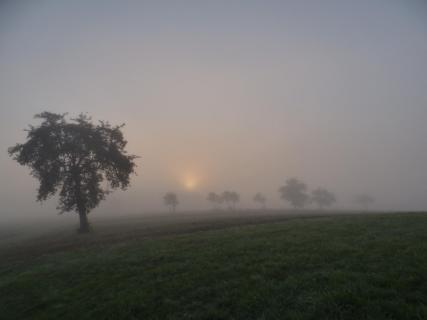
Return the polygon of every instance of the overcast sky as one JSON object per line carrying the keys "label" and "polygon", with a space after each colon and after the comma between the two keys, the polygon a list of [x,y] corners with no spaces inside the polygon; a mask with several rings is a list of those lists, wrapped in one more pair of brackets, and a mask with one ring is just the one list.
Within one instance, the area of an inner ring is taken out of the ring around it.
{"label": "overcast sky", "polygon": [[0,211],[3,216],[33,214],[54,214],[56,202],[51,200],[42,206],[35,202],[36,180],[29,176],[29,170],[12,161],[7,154],[8,147],[25,139],[24,128],[30,123],[34,124],[33,115],[44,110],[74,114],[87,111],[93,118],[119,124],[124,122],[129,152],[139,155],[137,174],[129,191],[115,193],[95,212],[145,212],[162,209],[162,193],[174,190],[181,199],[181,209],[207,208],[206,193],[210,191],[238,190],[242,197],[241,207],[252,207],[252,195],[259,190],[267,195],[270,207],[283,206],[276,191],[288,177],[298,177],[312,188],[323,186],[335,192],[339,201],[336,206],[351,208],[354,195],[365,191],[376,197],[376,209],[411,210],[427,209],[427,5],[423,0],[289,1],[43,1],[2,1],[0,7]]}

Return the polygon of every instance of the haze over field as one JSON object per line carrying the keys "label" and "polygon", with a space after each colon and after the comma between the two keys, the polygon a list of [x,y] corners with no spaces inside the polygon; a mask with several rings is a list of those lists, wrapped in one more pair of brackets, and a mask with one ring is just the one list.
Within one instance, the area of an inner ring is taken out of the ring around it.
{"label": "haze over field", "polygon": [[89,1],[2,1],[0,9],[0,223],[11,217],[54,216],[56,201],[52,200],[40,206],[35,201],[37,181],[29,175],[29,169],[18,166],[7,154],[7,148],[25,139],[24,127],[35,122],[33,115],[45,110],[74,115],[85,111],[96,120],[107,120],[114,124],[126,123],[124,131],[130,153],[141,156],[130,190],[111,194],[95,212],[136,213],[165,210],[162,197],[168,191],[177,192],[181,210],[210,208],[205,196],[211,191],[237,190],[241,195],[240,208],[255,207],[252,198],[257,191],[267,195],[269,208],[285,207],[277,191],[287,178],[297,177],[307,183],[311,190],[320,186],[333,190],[337,197],[337,208],[355,208],[353,196],[360,193],[372,194],[377,200],[373,208],[388,210],[425,210],[427,205],[427,5],[422,1],[363,0],[359,1],[243,1]]}

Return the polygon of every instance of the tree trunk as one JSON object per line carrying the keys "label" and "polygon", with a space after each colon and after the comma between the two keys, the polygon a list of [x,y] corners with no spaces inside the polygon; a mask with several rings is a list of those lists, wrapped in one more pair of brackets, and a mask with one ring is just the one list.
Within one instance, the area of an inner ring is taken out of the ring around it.
{"label": "tree trunk", "polygon": [[87,214],[88,213],[84,204],[81,189],[81,179],[78,171],[76,170],[73,175],[74,176],[75,184],[75,188],[74,190],[78,213],[79,215],[80,227],[78,230],[79,233],[88,233],[90,230]]}
{"label": "tree trunk", "polygon": [[79,233],[87,233],[90,231],[89,224],[87,216],[87,213],[83,210],[82,209],[79,213],[80,223]]}

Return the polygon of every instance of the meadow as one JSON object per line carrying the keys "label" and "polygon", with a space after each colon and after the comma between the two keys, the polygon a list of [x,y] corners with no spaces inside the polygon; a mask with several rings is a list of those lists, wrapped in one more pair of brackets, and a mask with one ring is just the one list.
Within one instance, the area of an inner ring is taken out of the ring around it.
{"label": "meadow", "polygon": [[254,212],[211,213],[151,216],[142,218],[110,219],[96,221],[94,233],[86,235],[77,235],[71,226],[65,226],[24,239],[13,241],[13,234],[1,234],[0,257],[0,319],[376,319],[427,319],[427,215],[422,213],[402,213],[334,214],[326,212]]}

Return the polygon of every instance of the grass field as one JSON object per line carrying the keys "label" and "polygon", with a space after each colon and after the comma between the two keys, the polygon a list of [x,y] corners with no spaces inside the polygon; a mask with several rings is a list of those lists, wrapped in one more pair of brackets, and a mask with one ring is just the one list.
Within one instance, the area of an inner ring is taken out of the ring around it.
{"label": "grass field", "polygon": [[124,221],[114,220],[99,223],[93,235],[77,236],[70,230],[63,229],[29,240],[9,244],[0,248],[0,319],[376,319],[427,319],[427,215],[421,213],[346,215],[293,215],[253,213],[241,216],[177,217],[173,222],[168,216]]}

